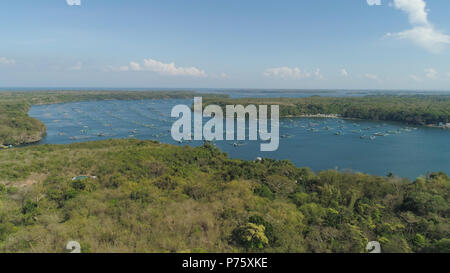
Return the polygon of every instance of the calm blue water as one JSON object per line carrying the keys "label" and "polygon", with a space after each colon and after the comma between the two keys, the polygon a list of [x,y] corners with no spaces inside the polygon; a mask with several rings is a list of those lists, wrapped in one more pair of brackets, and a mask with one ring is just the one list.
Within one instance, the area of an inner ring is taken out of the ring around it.
{"label": "calm blue water", "polygon": [[[420,127],[412,128],[402,124],[338,119],[296,118],[294,119],[281,119],[280,124],[280,148],[275,152],[260,152],[260,141],[245,142],[219,141],[214,144],[234,158],[253,160],[257,157],[268,157],[278,159],[288,159],[298,166],[306,166],[316,171],[330,169],[349,170],[385,176],[390,172],[399,176],[413,179],[428,172],[443,171],[450,173],[450,130]],[[142,101],[117,101],[83,102],[36,106],[31,107],[30,115],[44,122],[47,127],[47,135],[41,143],[58,144],[116,138],[154,139],[166,143],[178,145],[201,145],[201,142],[177,143],[170,136],[170,130],[174,119],[169,116],[173,106],[179,104],[191,105],[193,100],[144,100]]]}

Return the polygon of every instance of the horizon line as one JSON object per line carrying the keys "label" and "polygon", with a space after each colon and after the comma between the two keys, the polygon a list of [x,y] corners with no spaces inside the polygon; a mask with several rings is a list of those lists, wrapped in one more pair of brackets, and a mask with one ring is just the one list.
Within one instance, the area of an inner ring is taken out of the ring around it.
{"label": "horizon line", "polygon": [[[65,91],[85,91],[82,89],[90,89],[94,91],[97,89],[105,89],[126,91],[129,89],[141,89],[150,91],[167,90],[165,91],[176,90],[188,90],[192,91],[201,90],[230,91],[248,90],[259,91],[257,90],[266,91],[312,91],[316,92],[333,91],[353,91],[376,92],[382,91],[383,92],[450,92],[450,90],[428,89],[375,89],[353,88],[259,88],[253,87],[249,88],[243,87],[233,87],[229,88],[215,87],[110,87],[100,86],[96,87],[82,86],[66,86],[54,87],[38,86],[34,87],[14,86],[0,87],[0,91],[21,91],[19,89],[35,89],[35,91],[48,91],[46,90],[56,91],[63,89]],[[10,89],[17,89],[15,90],[8,90]]]}

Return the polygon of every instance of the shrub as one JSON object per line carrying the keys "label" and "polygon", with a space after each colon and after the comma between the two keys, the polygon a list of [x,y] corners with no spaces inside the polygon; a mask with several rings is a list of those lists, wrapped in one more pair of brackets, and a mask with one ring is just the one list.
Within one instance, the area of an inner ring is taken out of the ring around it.
{"label": "shrub", "polygon": [[265,247],[269,244],[269,241],[265,234],[265,228],[263,225],[259,225],[251,223],[248,223],[234,230],[233,234],[233,238],[237,244],[245,248],[250,249],[261,249]]}

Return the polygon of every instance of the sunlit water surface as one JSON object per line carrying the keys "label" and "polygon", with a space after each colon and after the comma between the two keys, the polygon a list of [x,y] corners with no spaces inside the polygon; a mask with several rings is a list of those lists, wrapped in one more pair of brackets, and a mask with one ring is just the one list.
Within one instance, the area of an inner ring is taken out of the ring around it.
{"label": "sunlit water surface", "polygon": [[[288,159],[298,166],[306,166],[316,171],[334,169],[355,171],[385,176],[390,172],[396,175],[413,179],[428,172],[443,171],[450,173],[450,130],[422,127],[413,127],[395,123],[321,118],[294,118],[280,120],[280,148],[274,152],[260,152],[260,141],[217,141],[213,143],[234,158],[252,160],[258,157],[268,157],[278,159]],[[173,140],[170,134],[171,125],[176,119],[169,116],[174,105],[181,104],[191,105],[193,100],[143,100],[141,101],[110,101],[82,102],[37,106],[31,108],[30,115],[44,122],[47,127],[47,135],[41,143],[59,144],[119,138],[153,139],[165,143],[180,145],[202,145],[199,141],[179,143]]]}

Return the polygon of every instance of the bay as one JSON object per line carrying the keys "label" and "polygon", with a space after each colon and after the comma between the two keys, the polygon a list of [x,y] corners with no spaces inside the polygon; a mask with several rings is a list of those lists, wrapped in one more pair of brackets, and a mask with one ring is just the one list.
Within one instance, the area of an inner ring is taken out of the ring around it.
{"label": "bay", "polygon": [[[411,127],[404,124],[386,122],[366,121],[335,118],[285,118],[280,120],[280,146],[276,152],[260,152],[260,141],[215,141],[214,144],[233,158],[252,160],[259,157],[290,160],[299,167],[308,167],[315,171],[334,169],[343,171],[360,172],[384,176],[391,173],[397,176],[413,179],[429,172],[443,171],[450,174],[450,130],[424,127]],[[126,138],[149,139],[176,145],[202,145],[201,141],[178,143],[171,138],[170,131],[172,124],[176,119],[169,117],[173,106],[179,104],[192,105],[192,100],[179,99],[174,100],[110,101],[95,101],[32,106],[29,115],[45,123],[47,127],[47,136],[39,143],[44,144],[61,144],[117,138]]]}

